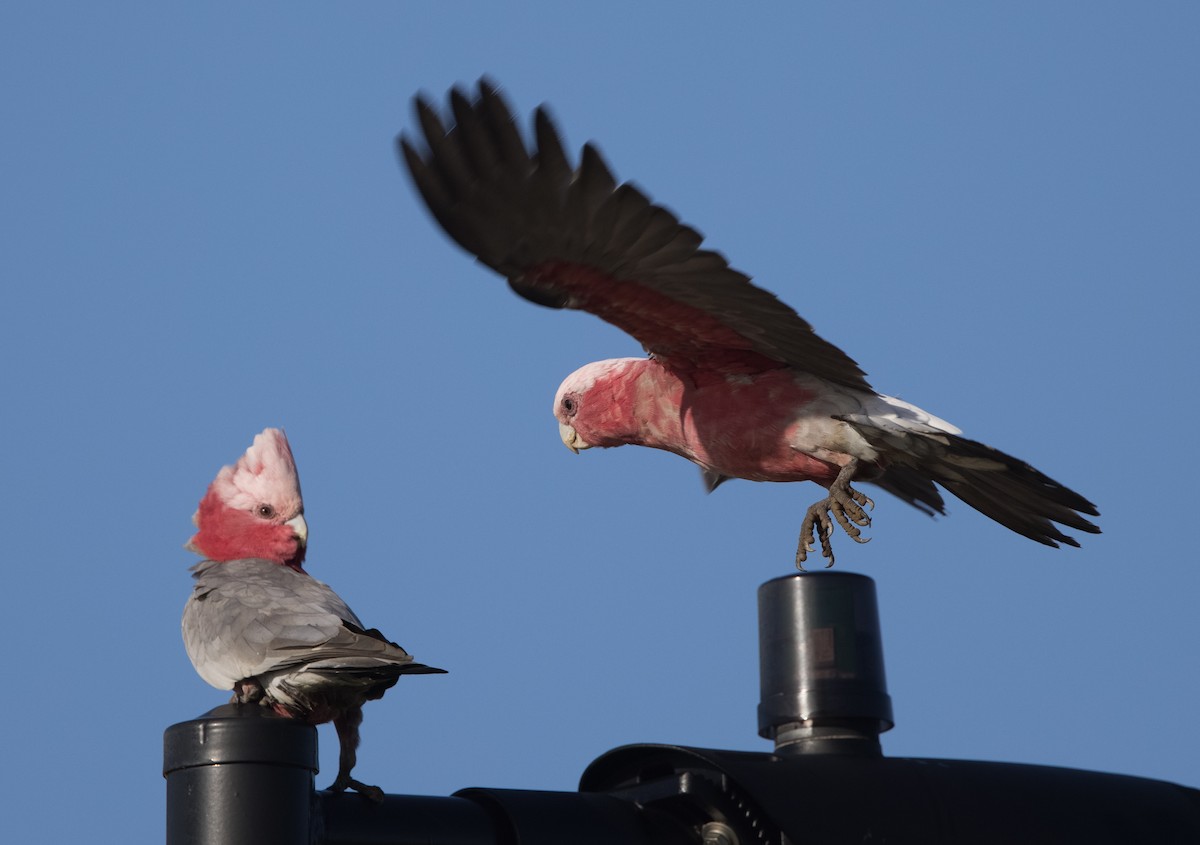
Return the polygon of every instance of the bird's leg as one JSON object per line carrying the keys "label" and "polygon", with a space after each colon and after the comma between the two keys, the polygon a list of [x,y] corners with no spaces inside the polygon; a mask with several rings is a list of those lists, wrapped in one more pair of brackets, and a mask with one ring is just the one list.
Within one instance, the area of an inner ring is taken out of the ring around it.
{"label": "bird's leg", "polygon": [[354,707],[333,720],[339,740],[339,769],[336,779],[328,789],[333,792],[341,792],[349,788],[377,803],[382,803],[384,796],[382,788],[364,784],[350,777],[350,773],[356,763],[356,750],[359,743],[359,726],[363,720],[362,707]]}
{"label": "bird's leg", "polygon": [[859,543],[868,542],[869,538],[862,538],[859,528],[871,525],[871,520],[864,507],[874,508],[873,500],[849,486],[858,466],[858,459],[852,459],[840,472],[828,489],[829,495],[809,508],[802,523],[796,557],[796,567],[801,571],[805,571],[803,564],[813,547],[814,540],[819,540],[822,556],[828,559],[827,568],[835,564],[830,540],[834,526],[829,517],[830,513],[851,539]]}
{"label": "bird's leg", "polygon": [[237,682],[233,689],[233,696],[230,703],[235,704],[248,704],[258,702],[264,697],[264,691],[260,683],[257,679],[252,677]]}

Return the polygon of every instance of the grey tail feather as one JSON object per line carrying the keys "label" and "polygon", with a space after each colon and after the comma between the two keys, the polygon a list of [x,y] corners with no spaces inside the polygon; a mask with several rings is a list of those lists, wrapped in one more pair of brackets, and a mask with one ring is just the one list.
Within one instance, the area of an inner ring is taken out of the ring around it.
{"label": "grey tail feather", "polygon": [[884,474],[869,481],[930,516],[945,515],[945,503],[933,482],[911,467],[900,465],[892,465],[886,469]]}
{"label": "grey tail feather", "polygon": [[1055,481],[1025,462],[978,442],[954,435],[941,435],[948,440],[948,446],[921,462],[919,472],[980,512],[1011,530],[1037,542],[1054,547],[1061,543],[1078,547],[1078,541],[1059,530],[1053,523],[1096,535],[1101,530],[1081,514],[1100,516],[1096,506],[1084,497]]}
{"label": "grey tail feather", "polygon": [[409,663],[400,667],[401,674],[446,674],[447,670],[442,669],[418,663]]}

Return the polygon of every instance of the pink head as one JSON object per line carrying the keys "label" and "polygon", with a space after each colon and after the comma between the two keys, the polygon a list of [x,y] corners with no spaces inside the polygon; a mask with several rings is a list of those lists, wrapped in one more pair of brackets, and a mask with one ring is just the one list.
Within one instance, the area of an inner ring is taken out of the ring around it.
{"label": "pink head", "polygon": [[279,429],[268,428],[256,436],[251,446],[235,464],[223,467],[210,485],[193,518],[198,530],[185,547],[216,562],[252,558],[265,559],[300,570],[305,556],[307,529],[303,516],[303,503],[295,464],[285,433]]}
{"label": "pink head", "polygon": [[574,452],[593,447],[610,447],[635,442],[637,427],[633,420],[633,411],[637,396],[637,379],[645,369],[648,358],[623,358],[595,362],[580,368],[566,378],[559,387],[554,400],[554,412],[559,424],[560,438]]}

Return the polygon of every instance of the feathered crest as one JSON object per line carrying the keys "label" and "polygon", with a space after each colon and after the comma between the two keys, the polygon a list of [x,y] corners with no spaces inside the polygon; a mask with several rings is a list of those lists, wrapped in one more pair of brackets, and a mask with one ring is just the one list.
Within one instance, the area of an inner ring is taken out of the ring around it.
{"label": "feathered crest", "polygon": [[268,428],[256,436],[252,444],[236,463],[222,468],[212,485],[225,505],[240,510],[248,510],[263,502],[270,502],[279,510],[299,510],[302,500],[297,470],[286,435],[282,429]]}

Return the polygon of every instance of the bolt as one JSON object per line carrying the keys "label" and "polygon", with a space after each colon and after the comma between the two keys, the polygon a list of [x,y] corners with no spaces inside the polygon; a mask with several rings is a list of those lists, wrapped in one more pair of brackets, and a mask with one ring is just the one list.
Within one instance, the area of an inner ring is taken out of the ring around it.
{"label": "bolt", "polygon": [[732,828],[721,822],[714,822],[704,824],[701,831],[703,845],[738,845],[739,840]]}

